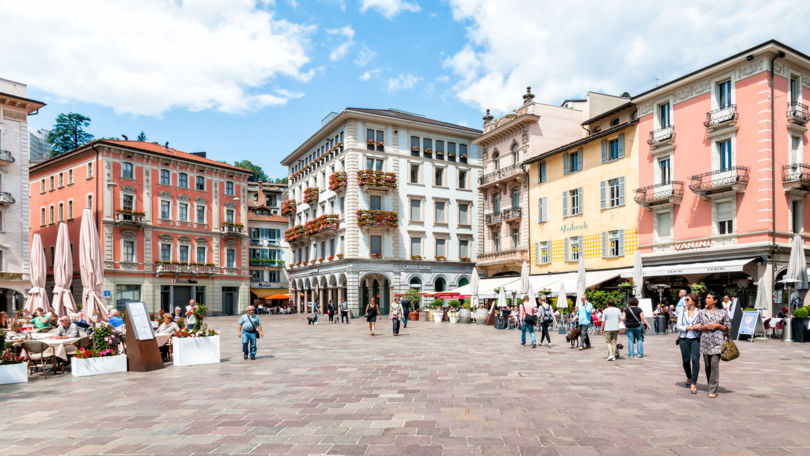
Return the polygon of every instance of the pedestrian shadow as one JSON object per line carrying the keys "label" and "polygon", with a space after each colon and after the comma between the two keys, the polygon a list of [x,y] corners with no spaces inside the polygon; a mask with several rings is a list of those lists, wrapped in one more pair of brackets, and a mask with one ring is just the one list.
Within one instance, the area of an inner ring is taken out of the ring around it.
{"label": "pedestrian shadow", "polygon": [[[733,393],[736,391],[720,386],[719,385],[717,393],[726,394]],[[697,390],[703,392],[708,392],[708,385],[704,384],[697,384]],[[674,386],[685,389],[689,389],[684,382],[675,382]]]}

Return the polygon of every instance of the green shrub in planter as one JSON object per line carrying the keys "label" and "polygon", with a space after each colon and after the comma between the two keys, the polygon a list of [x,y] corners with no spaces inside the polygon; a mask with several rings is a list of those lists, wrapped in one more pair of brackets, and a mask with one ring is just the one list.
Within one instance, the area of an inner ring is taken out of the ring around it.
{"label": "green shrub in planter", "polygon": [[466,309],[470,310],[471,308],[471,304],[469,300],[464,300],[464,304],[462,305],[464,309]]}
{"label": "green shrub in planter", "polygon": [[442,307],[443,303],[443,300],[437,298],[432,301],[431,304],[434,309],[438,309]]}
{"label": "green shrub in planter", "polygon": [[458,308],[460,304],[459,300],[454,299],[449,301],[449,305],[454,308]]}
{"label": "green shrub in planter", "polygon": [[807,318],[808,316],[808,310],[804,308],[799,308],[794,311],[794,317],[799,318]]}

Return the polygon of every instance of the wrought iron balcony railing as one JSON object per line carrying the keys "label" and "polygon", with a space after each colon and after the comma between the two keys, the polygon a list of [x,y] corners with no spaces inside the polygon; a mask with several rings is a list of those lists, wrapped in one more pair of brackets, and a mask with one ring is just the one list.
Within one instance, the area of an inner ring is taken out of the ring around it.
{"label": "wrought iron balcony railing", "polygon": [[485,214],[485,222],[487,225],[498,224],[496,223],[501,223],[502,218],[501,217],[501,213],[499,212],[494,212],[490,213]]}
{"label": "wrought iron balcony railing", "polygon": [[792,164],[784,165],[782,171],[782,180],[784,189],[787,191],[800,189],[805,190],[810,190],[810,165],[802,163]]}
{"label": "wrought iron balcony railing", "polygon": [[0,192],[0,205],[5,205],[14,204],[16,201],[12,194],[8,192]]}
{"label": "wrought iron balcony railing", "polygon": [[211,264],[191,264],[181,263],[165,262],[155,261],[155,271],[157,275],[164,273],[182,274],[203,275],[212,275],[216,273],[216,266]]}
{"label": "wrought iron balcony railing", "polygon": [[728,191],[744,192],[749,180],[749,168],[740,166],[736,166],[728,168],[704,173],[692,176],[689,188],[694,192],[703,198],[712,193]]}
{"label": "wrought iron balcony railing", "polygon": [[519,164],[514,164],[509,166],[501,168],[495,171],[488,173],[484,175],[480,178],[480,185],[487,185],[498,181],[504,179],[509,178],[521,172],[521,168]]}
{"label": "wrought iron balcony railing", "polygon": [[650,131],[649,136],[647,143],[652,146],[658,145],[667,142],[674,140],[674,128],[672,125],[656,130]]}
{"label": "wrought iron balcony railing", "polygon": [[736,121],[739,116],[738,114],[736,105],[730,105],[726,107],[707,112],[706,119],[703,124],[706,128],[713,129],[719,127],[729,122]]}
{"label": "wrought iron balcony railing", "polygon": [[501,211],[501,218],[505,221],[507,221],[521,218],[521,207],[513,207],[511,208],[505,209]]}
{"label": "wrought iron balcony railing", "polygon": [[807,105],[805,105],[796,101],[788,102],[787,114],[788,120],[792,122],[797,123],[804,125],[810,118],[810,110]]}
{"label": "wrought iron balcony railing", "polygon": [[636,203],[645,208],[655,205],[671,203],[672,204],[680,204],[684,193],[684,182],[680,181],[671,181],[673,182],[651,185],[636,189],[636,195],[634,199]]}
{"label": "wrought iron balcony railing", "polygon": [[0,150],[0,165],[15,163],[15,159],[13,155],[10,151],[4,150]]}

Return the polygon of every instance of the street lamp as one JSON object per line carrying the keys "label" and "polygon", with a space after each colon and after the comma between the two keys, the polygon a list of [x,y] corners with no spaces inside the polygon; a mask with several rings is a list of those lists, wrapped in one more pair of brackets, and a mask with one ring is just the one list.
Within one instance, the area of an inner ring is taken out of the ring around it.
{"label": "street lamp", "polygon": [[784,286],[788,295],[788,313],[786,318],[783,322],[783,342],[792,343],[792,326],[793,304],[791,298],[791,291],[796,284],[801,282],[800,280],[789,278],[785,278],[780,281]]}

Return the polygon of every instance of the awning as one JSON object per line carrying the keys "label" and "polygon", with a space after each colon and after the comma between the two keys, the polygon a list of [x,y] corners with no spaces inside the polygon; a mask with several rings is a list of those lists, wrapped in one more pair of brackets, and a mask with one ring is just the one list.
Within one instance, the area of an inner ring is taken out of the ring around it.
{"label": "awning", "polygon": [[[283,294],[289,291],[287,289],[277,288],[251,288],[250,292],[256,295],[257,298],[262,299],[270,297],[277,294]],[[287,299],[289,296],[287,294]]]}
{"label": "awning", "polygon": [[289,294],[274,294],[274,295],[266,297],[265,299],[268,300],[280,300],[289,299]]}
{"label": "awning", "polygon": [[[575,294],[577,286],[577,272],[536,275],[530,276],[532,287],[536,292],[545,289],[549,289],[554,293],[559,291],[561,283],[568,294]],[[629,269],[616,269],[612,270],[598,270],[586,271],[586,287],[591,288],[609,280],[616,278],[628,271],[633,272]]]}
{"label": "awning", "polygon": [[[507,291],[518,290],[519,286],[520,277],[498,277],[494,278],[483,279],[479,280],[478,296],[485,298],[489,297],[493,298],[497,297],[493,289],[505,286]],[[467,284],[463,286],[448,291],[460,295],[471,295],[471,284]]]}
{"label": "awning", "polygon": [[[743,272],[745,266],[756,258],[743,259],[695,263],[643,267],[643,274],[645,278],[650,277],[697,274],[709,274],[721,272]],[[632,269],[622,274],[622,277],[632,277]]]}

